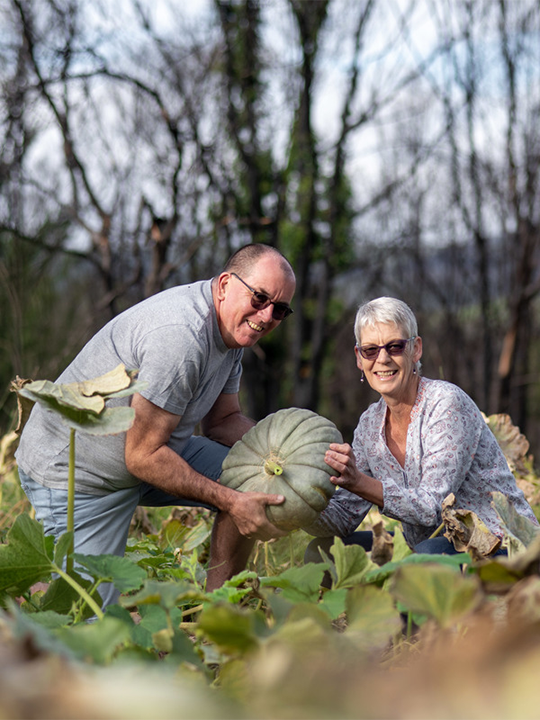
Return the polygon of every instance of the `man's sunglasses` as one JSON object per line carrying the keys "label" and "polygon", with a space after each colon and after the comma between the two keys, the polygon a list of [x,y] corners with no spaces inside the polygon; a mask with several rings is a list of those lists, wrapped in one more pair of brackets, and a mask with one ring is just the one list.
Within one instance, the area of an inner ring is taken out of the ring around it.
{"label": "man's sunglasses", "polygon": [[251,293],[251,305],[256,310],[262,310],[266,308],[270,305],[273,305],[272,312],[272,316],[274,320],[280,321],[291,315],[293,311],[288,304],[273,301],[265,294],[257,291],[250,287],[243,279],[233,272],[230,274],[232,275],[242,282]]}
{"label": "man's sunglasses", "polygon": [[388,355],[393,356],[399,356],[403,354],[408,342],[414,340],[416,336],[405,339],[393,340],[382,346],[372,345],[357,346],[361,355],[364,359],[371,360],[377,359],[381,350],[384,348]]}

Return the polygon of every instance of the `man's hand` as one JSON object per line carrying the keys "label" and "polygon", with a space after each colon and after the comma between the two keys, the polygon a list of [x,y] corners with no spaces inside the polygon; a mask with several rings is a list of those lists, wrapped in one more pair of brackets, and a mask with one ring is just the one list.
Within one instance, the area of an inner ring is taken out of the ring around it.
{"label": "man's hand", "polygon": [[242,536],[251,539],[265,540],[285,536],[287,532],[279,529],[267,519],[266,511],[266,505],[281,505],[285,499],[283,495],[275,495],[257,492],[236,492],[234,500],[228,512]]}

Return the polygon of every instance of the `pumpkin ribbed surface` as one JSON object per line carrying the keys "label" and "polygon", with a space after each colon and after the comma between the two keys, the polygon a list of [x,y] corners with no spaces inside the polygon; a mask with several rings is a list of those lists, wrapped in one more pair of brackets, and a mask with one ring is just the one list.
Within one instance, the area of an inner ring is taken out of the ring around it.
{"label": "pumpkin ribbed surface", "polygon": [[277,506],[267,506],[266,512],[270,521],[282,530],[292,530],[312,523],[326,506],[335,491],[335,487],[329,479],[334,473],[323,459],[330,443],[342,442],[341,433],[331,421],[309,410],[297,408],[288,408],[269,415],[248,431],[232,448],[225,459],[222,468],[221,483],[236,490],[280,494],[285,497],[284,503]]}

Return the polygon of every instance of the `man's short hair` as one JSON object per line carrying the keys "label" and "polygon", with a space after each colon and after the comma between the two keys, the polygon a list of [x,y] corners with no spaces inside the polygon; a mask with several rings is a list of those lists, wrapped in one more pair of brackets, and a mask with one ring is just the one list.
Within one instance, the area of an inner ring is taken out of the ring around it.
{"label": "man's short hair", "polygon": [[229,259],[224,267],[223,272],[236,273],[242,276],[248,275],[259,260],[266,255],[272,254],[280,260],[283,270],[294,277],[294,272],[292,267],[288,260],[273,246],[262,243],[252,243],[244,246],[237,250]]}

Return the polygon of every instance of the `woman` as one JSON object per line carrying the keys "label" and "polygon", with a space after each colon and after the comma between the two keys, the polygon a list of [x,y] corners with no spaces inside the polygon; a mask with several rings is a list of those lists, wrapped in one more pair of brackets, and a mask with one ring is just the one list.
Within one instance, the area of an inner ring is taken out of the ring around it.
{"label": "woman", "polygon": [[[368,384],[382,396],[362,414],[354,434],[353,444],[331,444],[324,460],[337,474],[330,480],[340,487],[315,525],[306,529],[312,534],[325,537],[339,535],[348,543],[358,543],[370,550],[371,533],[353,533],[374,503],[384,515],[401,521],[405,540],[416,552],[455,553],[454,546],[442,535],[429,539],[441,523],[441,504],[450,492],[456,496],[455,507],[472,510],[496,536],[503,538],[503,533],[498,516],[492,506],[491,491],[500,491],[512,502],[517,512],[536,523],[536,519],[522,492],[518,487],[496,440],[477,407],[465,392],[451,383],[420,377],[420,359],[422,355],[422,339],[418,336],[417,323],[413,313],[405,303],[394,298],[382,297],[362,305],[356,314],[355,327],[357,365]],[[317,547],[326,543],[313,540],[305,560],[320,558]]]}

